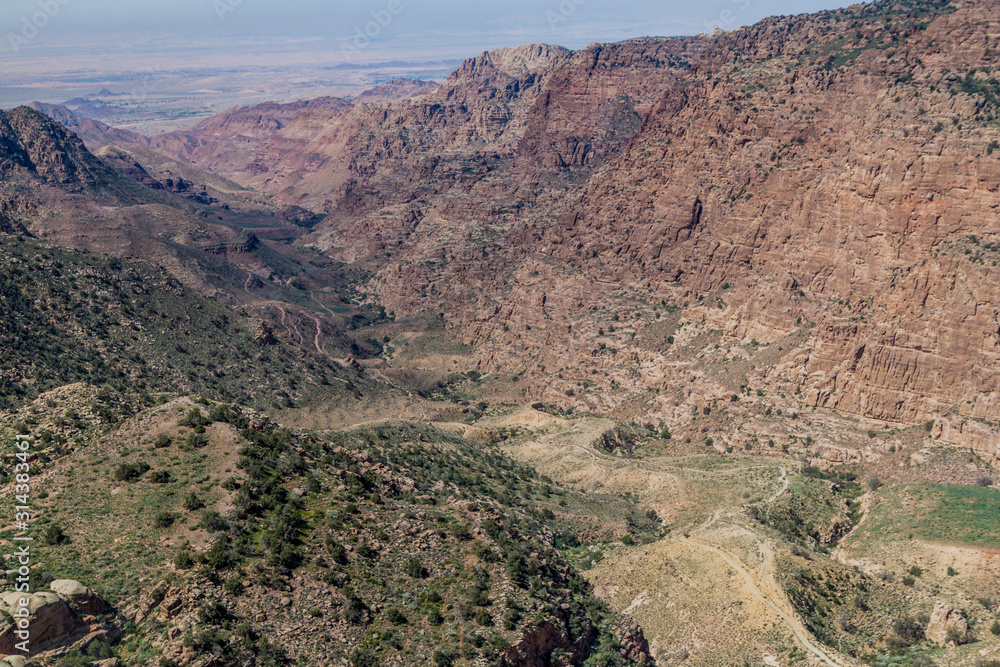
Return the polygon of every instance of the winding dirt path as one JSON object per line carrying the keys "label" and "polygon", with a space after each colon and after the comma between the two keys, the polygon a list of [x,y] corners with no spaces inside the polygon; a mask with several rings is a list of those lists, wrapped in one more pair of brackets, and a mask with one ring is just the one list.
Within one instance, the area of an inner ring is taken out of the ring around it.
{"label": "winding dirt path", "polygon": [[316,327],[316,331],[314,339],[314,344],[318,352],[324,355],[327,355],[326,351],[321,347],[320,341],[322,333],[321,326],[321,322],[318,317],[304,311],[300,311],[302,315],[308,319],[312,320]]}
{"label": "winding dirt path", "polygon": [[766,501],[769,504],[774,502],[790,487],[790,481],[788,477],[786,468],[782,467],[780,468],[782,485],[777,492]]}
{"label": "winding dirt path", "polygon": [[[742,578],[747,589],[752,597],[772,611],[791,632],[802,647],[831,667],[847,667],[845,663],[827,653],[815,640],[813,636],[794,613],[786,610],[787,601],[783,593],[763,581],[755,570],[746,566],[736,555],[723,548],[684,533],[679,539],[683,544],[712,553],[720,558]],[[785,467],[780,467],[782,486],[765,502],[773,503],[789,488],[790,482]],[[717,510],[694,532],[700,532],[710,528],[720,517],[723,510]]]}
{"label": "winding dirt path", "polygon": [[336,314],[331,310],[324,304],[315,297],[314,290],[309,290],[309,294],[311,299],[324,310],[332,317],[336,317]]}
{"label": "winding dirt path", "polygon": [[[579,466],[591,465],[601,468],[608,475],[629,469],[654,475],[671,485],[678,497],[684,494],[685,485],[680,475],[694,475],[700,478],[730,479],[754,469],[769,469],[775,473],[770,492],[762,498],[765,503],[774,503],[789,490],[791,481],[787,464],[771,463],[722,467],[717,469],[692,467],[684,460],[632,459],[614,456],[593,446],[605,426],[596,424],[594,429],[572,429],[571,423],[553,419],[535,425],[541,431],[531,434],[524,442],[504,449],[515,458],[537,464],[543,457],[564,456],[568,451]],[[809,631],[794,610],[780,586],[773,578],[774,558],[765,538],[751,529],[741,526],[755,535],[765,559],[760,567],[748,567],[736,554],[696,534],[703,534],[725,518],[735,507],[720,507],[711,512],[700,525],[681,535],[679,531],[672,537],[687,548],[706,553],[723,561],[727,567],[738,574],[737,587],[746,589],[744,594],[774,614],[774,621],[785,627],[802,649],[828,667],[851,667],[855,664],[819,642]],[[516,413],[491,425],[522,425]],[[547,473],[554,476],[577,469],[566,469]]]}
{"label": "winding dirt path", "polygon": [[289,319],[285,309],[277,305],[277,307],[281,315],[281,323],[289,334],[293,333],[298,339],[300,345],[304,345],[304,339],[293,322],[291,328],[285,320]]}
{"label": "winding dirt path", "polygon": [[[812,636],[799,620],[782,609],[766,594],[759,584],[760,580],[756,573],[744,566],[742,562],[734,555],[718,547],[694,538],[680,536],[680,540],[683,544],[707,551],[719,557],[741,576],[751,596],[772,611],[792,633],[803,648],[831,667],[847,667],[845,663],[840,662],[834,659],[819,647]],[[706,526],[711,524],[711,519]]]}

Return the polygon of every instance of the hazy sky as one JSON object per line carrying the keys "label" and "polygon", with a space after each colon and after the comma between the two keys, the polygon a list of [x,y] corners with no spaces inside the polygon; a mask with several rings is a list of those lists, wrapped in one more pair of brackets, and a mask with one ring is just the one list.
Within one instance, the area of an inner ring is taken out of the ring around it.
{"label": "hazy sky", "polygon": [[[355,2],[311,0],[0,0],[0,77],[4,54],[21,56],[85,47],[107,51],[113,58],[134,49],[160,51],[225,48],[231,55],[245,49],[249,57],[265,51],[324,51],[345,59],[465,57],[489,48],[533,42],[546,42],[577,48],[592,42],[614,41],[639,35],[673,35],[711,32],[714,27],[732,29],[770,15],[804,13],[845,5],[837,0],[616,0],[510,0],[482,3],[454,0],[363,0]],[[361,45],[360,54],[351,47]]]}

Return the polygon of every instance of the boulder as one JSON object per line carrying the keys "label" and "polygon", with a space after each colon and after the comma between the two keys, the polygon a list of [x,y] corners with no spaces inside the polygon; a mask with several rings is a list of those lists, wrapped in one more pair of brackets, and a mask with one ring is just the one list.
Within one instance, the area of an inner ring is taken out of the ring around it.
{"label": "boulder", "polygon": [[[41,591],[30,594],[7,592],[0,595],[0,611],[10,614],[20,608],[20,598],[27,598],[29,614],[30,647],[33,653],[38,651],[42,646],[62,637],[69,636],[83,625],[82,619],[69,606],[64,598],[51,591]],[[13,655],[19,653],[15,647],[20,640],[16,637],[14,624],[0,629],[0,655]]]}
{"label": "boulder", "polygon": [[[22,598],[27,599],[31,655],[61,645],[70,643],[88,630],[82,614],[98,614],[106,607],[104,601],[89,588],[74,580],[55,580],[50,584],[51,590],[22,593],[11,591],[0,594],[0,611],[10,615],[21,607]],[[15,635],[15,625],[0,626],[0,657],[9,656],[0,662],[0,667],[17,666],[23,655],[15,647],[21,640]]]}
{"label": "boulder", "polygon": [[967,638],[968,630],[968,623],[960,611],[943,602],[937,601],[925,633],[927,638],[941,646],[945,646],[951,643],[959,643]]}
{"label": "boulder", "polygon": [[100,614],[104,609],[106,603],[93,591],[79,582],[72,580],[59,580],[51,581],[50,589],[68,600],[75,609],[82,614]]}

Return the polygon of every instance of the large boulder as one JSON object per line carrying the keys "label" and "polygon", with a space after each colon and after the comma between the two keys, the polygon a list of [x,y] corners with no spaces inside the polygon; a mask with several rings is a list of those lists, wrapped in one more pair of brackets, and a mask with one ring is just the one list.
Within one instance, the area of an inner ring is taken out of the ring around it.
{"label": "large boulder", "polygon": [[67,599],[80,614],[100,614],[104,609],[106,603],[93,591],[79,582],[72,580],[61,580],[53,580],[50,585],[51,590]]}
{"label": "large boulder", "polygon": [[[29,641],[30,655],[64,644],[69,644],[83,636],[91,629],[81,616],[100,613],[105,607],[104,601],[89,588],[74,580],[57,580],[52,582],[48,591],[38,591],[28,594],[11,591],[0,594],[0,611],[11,616],[19,609],[21,598],[27,598],[27,605],[30,637]],[[24,656],[15,646],[21,641],[15,633],[16,627],[8,622],[0,624],[0,658],[7,655],[6,662],[11,662],[10,656]],[[0,667],[7,667],[1,660]]]}
{"label": "large boulder", "polygon": [[[57,638],[70,635],[83,625],[82,620],[68,605],[66,600],[50,590],[28,594],[13,592],[0,593],[0,610],[10,615],[21,608],[19,603],[22,597],[28,600],[30,644],[31,654]],[[0,655],[24,655],[16,649],[16,644],[21,641],[15,633],[16,628],[13,624],[0,629]]]}
{"label": "large boulder", "polygon": [[965,641],[968,634],[968,623],[960,611],[943,602],[938,601],[935,606],[925,633],[926,637],[941,646]]}
{"label": "large boulder", "polygon": [[29,659],[25,657],[17,655],[12,655],[0,660],[0,667],[26,667],[31,664]]}

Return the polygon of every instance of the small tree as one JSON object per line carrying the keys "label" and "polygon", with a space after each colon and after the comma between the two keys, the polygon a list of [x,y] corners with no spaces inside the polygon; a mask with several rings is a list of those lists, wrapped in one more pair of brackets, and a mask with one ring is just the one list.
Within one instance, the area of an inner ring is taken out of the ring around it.
{"label": "small tree", "polygon": [[204,503],[195,491],[191,491],[184,496],[183,504],[184,508],[189,511],[194,511],[203,507],[204,507]]}
{"label": "small tree", "polygon": [[186,543],[176,552],[174,559],[174,566],[178,569],[189,569],[193,566],[195,562],[189,547]]}
{"label": "small tree", "polygon": [[409,621],[402,612],[395,608],[391,608],[386,611],[385,618],[394,625],[403,625]]}
{"label": "small tree", "polygon": [[868,492],[874,492],[883,486],[882,481],[877,477],[873,477],[868,480],[866,484],[866,488]]}
{"label": "small tree", "polygon": [[71,540],[62,527],[57,524],[51,524],[46,530],[41,539],[42,542],[47,545],[59,545],[68,543]]}
{"label": "small tree", "polygon": [[150,480],[152,483],[163,484],[171,482],[173,478],[172,477],[169,471],[163,470],[157,470],[159,471],[154,471],[150,477]]}
{"label": "small tree", "polygon": [[429,572],[417,558],[412,558],[407,561],[405,568],[408,575],[413,578],[418,579],[423,579],[429,576]]}

